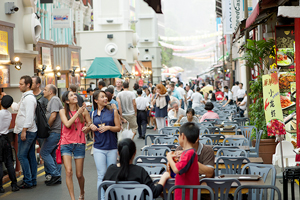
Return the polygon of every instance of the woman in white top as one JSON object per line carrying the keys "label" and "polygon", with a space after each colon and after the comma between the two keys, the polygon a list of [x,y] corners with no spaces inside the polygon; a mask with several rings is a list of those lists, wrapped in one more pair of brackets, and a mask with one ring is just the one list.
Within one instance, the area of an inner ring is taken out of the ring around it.
{"label": "woman in white top", "polygon": [[186,117],[180,116],[176,123],[180,123],[181,124],[189,122],[199,123],[199,119],[195,116],[194,117],[195,113],[194,109],[190,108],[186,111]]}
{"label": "woman in white top", "polygon": [[198,86],[197,90],[198,91],[193,94],[192,95],[191,99],[192,103],[192,107],[194,110],[194,108],[203,106],[205,102],[204,103],[204,99],[203,97],[200,93],[200,89]]}

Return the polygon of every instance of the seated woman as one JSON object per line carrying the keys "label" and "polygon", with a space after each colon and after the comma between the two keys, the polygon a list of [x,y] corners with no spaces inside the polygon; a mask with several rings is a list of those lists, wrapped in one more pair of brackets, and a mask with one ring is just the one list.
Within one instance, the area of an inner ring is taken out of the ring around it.
{"label": "seated woman", "polygon": [[142,184],[144,184],[150,187],[153,193],[153,198],[157,198],[163,191],[163,187],[171,175],[167,172],[164,173],[161,178],[157,185],[155,185],[147,172],[143,167],[135,165],[133,163],[134,158],[136,154],[136,146],[134,142],[130,139],[127,138],[120,141],[118,145],[118,153],[120,157],[120,166],[114,164],[109,166],[104,177],[103,181],[108,180],[117,181],[136,181]]}
{"label": "seated woman", "polygon": [[218,114],[212,111],[212,110],[214,107],[214,106],[211,102],[207,102],[205,105],[205,110],[207,110],[207,113],[204,114],[201,119],[200,122],[202,122],[206,119],[219,119],[219,118]]}
{"label": "seated woman", "polygon": [[194,109],[190,108],[186,111],[186,117],[180,116],[176,123],[178,123],[182,124],[187,122],[191,122],[198,123],[199,121],[199,120],[195,115],[194,117],[195,113]]}

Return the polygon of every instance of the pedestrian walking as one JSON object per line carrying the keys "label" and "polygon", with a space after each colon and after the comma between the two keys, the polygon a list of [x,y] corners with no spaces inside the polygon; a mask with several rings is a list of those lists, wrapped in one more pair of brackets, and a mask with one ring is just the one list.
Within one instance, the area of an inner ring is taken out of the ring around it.
{"label": "pedestrian walking", "polygon": [[170,102],[170,98],[165,87],[161,84],[158,84],[156,87],[156,92],[157,92],[152,102],[152,104],[155,108],[155,115],[158,131],[162,128],[164,127],[164,119],[168,114],[168,110],[167,112],[168,105]]}
{"label": "pedestrian walking", "polygon": [[122,87],[123,84],[121,79],[117,79],[116,82],[116,87],[114,89],[114,95],[115,97],[123,90]]}
{"label": "pedestrian walking", "polygon": [[59,113],[59,110],[63,109],[62,103],[61,103],[60,99],[56,96],[57,92],[57,87],[49,83],[44,89],[44,96],[48,101],[46,113],[47,120],[51,130],[49,137],[45,139],[42,147],[40,153],[44,161],[44,165],[51,177],[51,179],[44,182],[48,186],[61,183],[61,165],[56,164],[56,153],[57,145],[60,139],[61,135],[61,121]]}
{"label": "pedestrian walking", "polygon": [[239,83],[240,82],[236,81],[234,86],[233,86],[231,90],[233,95],[233,103],[236,104],[237,98],[237,92],[239,89]]}
{"label": "pedestrian walking", "polygon": [[138,89],[137,91],[138,97],[136,100],[137,112],[137,121],[138,127],[139,139],[145,139],[147,124],[147,110],[149,106],[148,98],[142,97],[142,89]]}
{"label": "pedestrian walking", "polygon": [[64,109],[59,110],[60,117],[63,124],[60,143],[61,145],[61,154],[62,156],[66,174],[66,182],[69,192],[71,199],[75,200],[73,181],[72,156],[74,157],[76,169],[76,177],[77,177],[80,189],[80,193],[79,200],[84,200],[84,184],[85,180],[83,174],[83,166],[85,155],[85,144],[86,146],[85,134],[90,131],[91,119],[84,103],[82,107],[78,107],[78,103],[77,96],[71,91],[66,91],[62,96],[62,100],[64,104]]}
{"label": "pedestrian walking", "polygon": [[196,107],[200,107],[204,105],[205,103],[203,96],[200,92],[200,89],[202,88],[198,87],[197,86],[196,92],[192,94],[191,98],[192,104],[192,108],[195,109]]}
{"label": "pedestrian walking", "polygon": [[37,105],[37,101],[31,89],[32,85],[32,78],[29,76],[21,76],[19,83],[19,88],[22,93],[22,97],[20,101],[14,110],[18,110],[15,122],[14,133],[18,134],[18,158],[20,162],[22,169],[24,178],[22,182],[19,186],[20,189],[28,189],[33,187],[37,185],[36,176],[37,178],[37,163],[35,153],[35,147],[37,135],[37,128],[35,120],[35,110]]}
{"label": "pedestrian walking", "polygon": [[[0,181],[0,193],[4,193],[5,191],[3,188],[2,184],[3,172],[3,165],[2,163],[4,162],[8,172],[9,177],[11,181],[12,192],[13,191],[17,191],[20,189],[17,185],[17,181],[14,167],[12,150],[10,142],[8,136],[9,131],[9,127],[11,123],[12,118],[12,114],[7,110],[12,104],[13,102],[13,98],[8,95],[4,95],[1,100],[0,98],[1,103],[0,110],[0,122],[1,120],[0,127]],[[2,105],[2,109],[1,111],[1,107]]]}
{"label": "pedestrian walking", "polygon": [[[129,123],[129,127],[132,131],[134,134],[132,139],[135,137],[138,126],[137,125],[136,118],[136,114],[137,110],[136,107],[136,103],[135,98],[136,100],[135,94],[131,91],[129,91],[129,84],[128,82],[124,82],[123,85],[123,91],[118,94],[117,98],[120,100],[119,105],[119,109],[121,117],[123,117]],[[127,124],[124,125],[127,126]]]}
{"label": "pedestrian walking", "polygon": [[[106,93],[102,91],[96,91],[93,96],[94,102],[93,102],[95,110],[90,113],[93,122],[90,127],[94,133],[94,158],[97,170],[98,179],[97,182],[97,190],[102,182],[102,181],[108,167],[113,164],[116,164],[117,160],[117,134],[121,129],[120,120],[119,115],[117,110],[108,105],[108,99]],[[101,199],[105,200],[104,199],[104,190],[100,193],[102,194]]]}
{"label": "pedestrian walking", "polygon": [[190,86],[188,85],[186,86],[187,98],[187,106],[188,108],[192,108],[192,103],[191,99],[193,92],[190,88]]}

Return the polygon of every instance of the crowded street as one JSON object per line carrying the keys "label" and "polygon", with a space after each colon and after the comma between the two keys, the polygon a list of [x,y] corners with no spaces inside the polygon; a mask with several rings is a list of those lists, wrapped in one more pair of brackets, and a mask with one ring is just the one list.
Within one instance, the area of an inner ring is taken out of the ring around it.
{"label": "crowded street", "polygon": [[0,2],[0,109],[0,200],[91,200],[145,200],[279,200],[300,199],[300,0],[90,0],[11,0]]}

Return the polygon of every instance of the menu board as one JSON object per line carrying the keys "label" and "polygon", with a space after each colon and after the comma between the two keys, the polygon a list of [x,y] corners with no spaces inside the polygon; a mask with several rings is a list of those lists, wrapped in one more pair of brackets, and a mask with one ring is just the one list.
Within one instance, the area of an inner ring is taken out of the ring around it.
{"label": "menu board", "polygon": [[264,108],[267,127],[267,131],[269,136],[280,135],[285,134],[285,126],[283,122],[283,115],[281,107],[281,99],[279,91],[279,81],[277,72],[271,74],[265,75],[262,76],[263,86],[263,90]]}
{"label": "menu board", "polygon": [[7,87],[9,87],[10,79],[10,67],[5,65],[0,65],[0,88]]}

